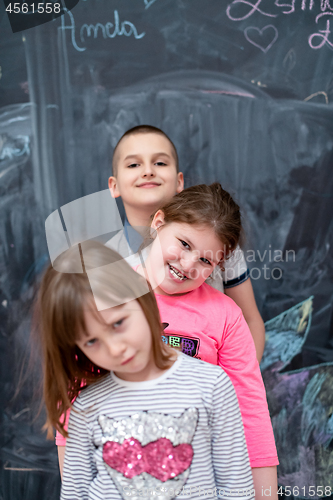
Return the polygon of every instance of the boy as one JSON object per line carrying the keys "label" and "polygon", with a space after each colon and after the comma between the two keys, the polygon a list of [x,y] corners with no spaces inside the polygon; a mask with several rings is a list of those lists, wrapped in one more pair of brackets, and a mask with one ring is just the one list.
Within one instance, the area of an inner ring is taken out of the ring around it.
{"label": "boy", "polygon": [[[183,190],[184,184],[183,174],[179,172],[178,159],[176,148],[166,134],[156,127],[142,125],[130,129],[121,137],[114,151],[112,164],[113,168],[113,175],[109,179],[109,188],[114,199],[121,196],[125,208],[126,216],[123,230],[105,244],[125,256],[138,251],[143,239],[143,228],[150,226],[151,216],[167,201],[173,196]],[[236,302],[241,309],[251,331],[255,344],[259,363],[263,354],[265,339],[265,330],[263,321],[257,308],[246,262],[242,251],[238,248],[232,257],[224,264],[225,270],[220,277],[218,272],[214,274],[213,279],[207,282],[213,286],[223,291]],[[131,265],[141,263],[128,258]]]}
{"label": "boy", "polygon": [[[150,126],[138,126],[127,131],[118,142],[113,155],[113,175],[109,179],[109,188],[114,199],[121,196],[124,205],[126,216],[123,230],[118,232],[112,239],[105,243],[125,257],[129,256],[134,257],[142,243],[144,234],[151,221],[151,217],[164,202],[183,190],[184,184],[183,174],[179,172],[177,151],[170,139],[160,129]],[[258,360],[260,361],[264,349],[265,333],[264,325],[256,304],[245,260],[242,252],[239,248],[236,256],[232,256],[225,264],[224,280],[219,276],[208,283],[219,289],[225,287],[225,293],[231,297],[241,309],[254,339]],[[268,467],[252,468],[252,472],[256,491],[256,499],[264,499],[267,491],[271,500],[277,499],[277,485],[276,466]],[[62,470],[64,460],[65,448],[61,440],[57,440],[60,470]],[[126,259],[132,266],[141,262],[132,258]],[[232,276],[232,280],[225,281],[225,276]]]}

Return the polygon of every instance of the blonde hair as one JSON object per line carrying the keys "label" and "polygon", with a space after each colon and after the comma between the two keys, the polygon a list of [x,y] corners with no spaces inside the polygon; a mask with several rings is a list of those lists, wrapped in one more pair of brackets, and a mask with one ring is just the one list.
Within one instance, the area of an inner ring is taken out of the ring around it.
{"label": "blonde hair", "polygon": [[[35,324],[37,325],[43,352],[44,396],[47,412],[47,421],[45,426],[48,430],[48,436],[52,436],[52,427],[56,428],[62,435],[67,436],[64,426],[65,413],[83,388],[106,376],[109,372],[95,365],[81,352],[76,343],[82,331],[86,331],[84,316],[84,310],[88,304],[97,315],[97,311],[87,272],[78,273],[68,272],[77,264],[80,257],[78,247],[74,246],[59,257],[54,266],[64,272],[59,272],[50,265],[44,275],[41,283],[35,308]],[[103,301],[107,296],[118,305],[135,298],[141,306],[150,327],[152,338],[152,350],[156,366],[161,369],[169,368],[172,350],[164,344],[161,337],[163,330],[155,297],[152,291],[147,292],[147,281],[138,274],[114,251],[94,241],[82,243],[83,264],[86,271],[99,268],[97,273],[94,273],[94,295],[96,299],[96,282],[99,296]]]}

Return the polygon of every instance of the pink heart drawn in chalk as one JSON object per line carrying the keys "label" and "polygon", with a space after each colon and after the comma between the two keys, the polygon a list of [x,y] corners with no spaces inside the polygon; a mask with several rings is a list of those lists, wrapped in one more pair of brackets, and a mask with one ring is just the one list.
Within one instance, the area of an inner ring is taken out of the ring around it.
{"label": "pink heart drawn in chalk", "polygon": [[144,472],[148,473],[160,481],[164,482],[177,476],[186,470],[191,464],[193,456],[193,447],[189,444],[181,444],[174,447],[170,440],[165,438],[161,438],[144,446],[134,438],[124,439],[122,444],[111,441],[106,442],[103,447],[103,459],[107,465],[121,473],[126,477],[130,479]]}
{"label": "pink heart drawn in chalk", "polygon": [[[278,31],[275,26],[271,25],[268,25],[261,29],[251,26],[246,28],[244,31],[245,38],[246,38],[248,42],[257,47],[265,53],[269,50],[276,41],[278,37]],[[264,33],[268,29],[272,30],[272,38],[270,42],[265,46],[261,45],[253,40],[254,31],[255,32],[259,33],[259,36],[262,37]],[[252,29],[252,38],[251,38],[249,33]]]}

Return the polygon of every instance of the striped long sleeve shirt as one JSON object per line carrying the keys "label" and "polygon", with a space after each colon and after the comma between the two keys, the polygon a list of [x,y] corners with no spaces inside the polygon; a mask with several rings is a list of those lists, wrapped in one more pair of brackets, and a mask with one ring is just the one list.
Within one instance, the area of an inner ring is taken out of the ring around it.
{"label": "striped long sleeve shirt", "polygon": [[158,500],[206,498],[252,500],[254,496],[252,477],[239,407],[233,386],[225,372],[220,367],[180,354],[171,368],[155,379],[142,382],[132,382],[121,380],[112,372],[105,378],[83,390],[75,402],[70,416],[65,458],[61,500],[94,499],[104,500],[123,499],[154,499]]}

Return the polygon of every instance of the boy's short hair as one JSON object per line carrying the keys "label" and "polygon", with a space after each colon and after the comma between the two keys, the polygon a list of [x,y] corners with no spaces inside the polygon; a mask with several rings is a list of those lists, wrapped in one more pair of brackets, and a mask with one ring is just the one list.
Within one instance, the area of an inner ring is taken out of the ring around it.
{"label": "boy's short hair", "polygon": [[173,143],[169,137],[160,129],[156,127],[149,125],[140,125],[131,128],[124,133],[118,142],[114,150],[112,160],[112,172],[114,177],[118,176],[117,175],[117,161],[118,163],[117,152],[118,148],[122,140],[126,137],[131,135],[144,134],[155,133],[164,136],[169,142],[171,146],[172,153],[174,157],[176,164],[176,168],[177,174],[179,171],[179,163],[177,151]]}

